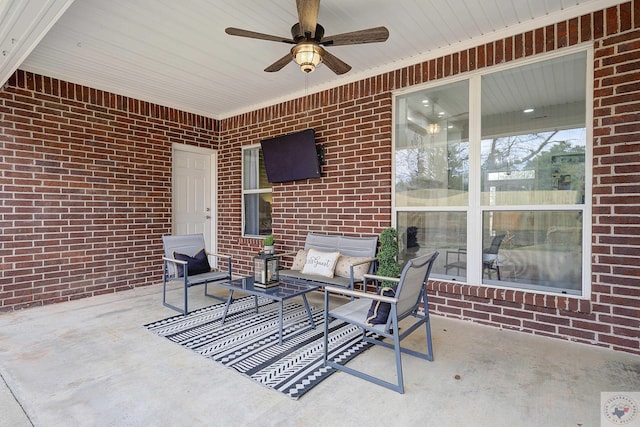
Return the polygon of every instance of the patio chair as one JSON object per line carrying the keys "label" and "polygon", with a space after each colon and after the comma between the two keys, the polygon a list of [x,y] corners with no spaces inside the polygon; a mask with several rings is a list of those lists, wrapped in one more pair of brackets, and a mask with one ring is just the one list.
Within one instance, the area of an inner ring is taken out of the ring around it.
{"label": "patio chair", "polygon": [[[482,253],[483,273],[486,271],[490,280],[492,277],[491,270],[496,271],[498,280],[501,280],[499,260],[498,252],[506,234],[501,234],[493,237],[490,247],[484,248]],[[459,248],[459,249],[446,252],[445,270],[445,274],[448,274],[450,269],[457,269],[457,275],[461,274],[459,270],[466,270],[467,266],[466,257],[467,253],[466,249]],[[453,262],[449,262],[449,256],[453,254],[455,259]]]}
{"label": "patio chair", "polygon": [[491,278],[491,270],[496,271],[498,280],[501,280],[500,268],[499,261],[498,252],[503,241],[505,237],[505,234],[501,234],[493,237],[490,247],[483,249],[483,271],[486,270],[490,280]]}
{"label": "patio chair", "polygon": [[[208,293],[208,284],[224,280],[230,280],[232,275],[232,260],[229,256],[207,252],[205,248],[204,236],[200,234],[189,234],[191,235],[163,236],[164,253],[163,262],[163,305],[186,315],[188,311],[188,287],[205,284],[204,295],[224,302],[226,299]],[[166,297],[167,283],[180,281],[184,288],[184,309],[180,308],[167,302]],[[227,259],[227,270],[216,271],[212,270],[208,261],[208,257],[214,257],[220,260]]]}
{"label": "patio chair", "polygon": [[[403,268],[400,278],[392,278],[374,275],[365,275],[365,280],[390,281],[398,283],[393,297],[328,286],[325,287],[325,301],[324,364],[400,393],[404,393],[404,388],[401,355],[402,352],[433,362],[433,354],[426,284],[438,252],[429,254],[412,259]],[[329,360],[328,328],[330,319],[338,319],[363,328],[363,341],[394,349],[397,380],[396,384],[367,373],[349,367],[336,360]],[[423,324],[425,325],[427,353],[421,352],[401,346],[401,341]],[[378,319],[383,324],[371,324],[369,318],[372,301],[390,304],[388,320]],[[329,296],[333,292],[358,298],[353,301],[329,311]],[[413,323],[400,329],[399,322],[410,317],[414,318]],[[386,342],[371,335],[372,333],[392,341]]]}

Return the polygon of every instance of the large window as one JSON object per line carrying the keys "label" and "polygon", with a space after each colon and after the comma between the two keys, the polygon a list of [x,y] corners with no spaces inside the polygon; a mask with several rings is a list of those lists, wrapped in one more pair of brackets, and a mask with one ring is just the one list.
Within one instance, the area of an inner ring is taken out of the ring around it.
{"label": "large window", "polygon": [[259,146],[254,146],[243,149],[242,165],[243,181],[243,234],[246,236],[260,236],[272,234],[271,215],[272,191],[271,186],[267,179],[262,152]]}
{"label": "large window", "polygon": [[401,261],[437,248],[441,254],[432,272],[434,277],[447,280],[579,295],[586,294],[589,284],[589,204],[590,148],[587,124],[587,51],[577,51],[572,54],[476,74],[467,79],[397,95],[395,99],[395,195],[394,199],[395,219],[401,242]]}

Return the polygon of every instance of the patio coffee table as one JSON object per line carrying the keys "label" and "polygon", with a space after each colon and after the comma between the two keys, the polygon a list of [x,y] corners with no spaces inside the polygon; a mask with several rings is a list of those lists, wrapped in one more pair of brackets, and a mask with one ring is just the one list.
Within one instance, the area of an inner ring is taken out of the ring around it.
{"label": "patio coffee table", "polygon": [[[279,344],[282,345],[283,339],[283,301],[294,298],[301,295],[308,315],[311,328],[315,329],[315,323],[306,297],[306,293],[319,289],[319,285],[315,285],[290,281],[285,279],[281,279],[278,285],[267,288],[255,286],[253,277],[244,277],[242,278],[214,283],[215,285],[229,290],[229,295],[226,302],[223,316],[222,317],[222,325],[225,322],[229,307],[233,300],[233,295],[236,290],[257,297],[263,297],[279,303],[279,317],[278,321],[279,327]],[[258,312],[258,302],[255,298],[256,312]]]}

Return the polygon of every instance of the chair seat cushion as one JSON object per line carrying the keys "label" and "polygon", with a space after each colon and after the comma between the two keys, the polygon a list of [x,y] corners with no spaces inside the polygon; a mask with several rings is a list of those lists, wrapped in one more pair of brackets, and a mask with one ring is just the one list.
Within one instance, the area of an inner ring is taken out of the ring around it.
{"label": "chair seat cushion", "polygon": [[200,273],[202,274],[193,275],[189,274],[188,286],[198,285],[199,284],[215,282],[217,281],[230,279],[228,273],[223,271],[210,271],[212,272]]}
{"label": "chair seat cushion", "polygon": [[[366,324],[371,325],[377,325],[386,324],[390,313],[391,305],[392,304],[375,300],[371,302],[371,305],[367,314]],[[385,287],[380,290],[380,294],[384,296],[393,297],[395,296],[396,290],[394,287]]]}
{"label": "chair seat cushion", "polygon": [[348,278],[336,276],[332,277],[321,276],[309,274],[304,274],[300,271],[292,270],[279,270],[279,278],[287,278],[301,281],[306,282],[310,282],[318,284],[322,286],[326,284],[334,285],[349,288],[350,286],[350,279]]}
{"label": "chair seat cushion", "polygon": [[[188,275],[190,276],[203,273],[210,272],[211,268],[205,250],[203,248],[192,257],[186,254],[174,252],[174,259],[187,262],[188,271]],[[184,277],[184,269],[183,265],[176,263],[178,277]]]}

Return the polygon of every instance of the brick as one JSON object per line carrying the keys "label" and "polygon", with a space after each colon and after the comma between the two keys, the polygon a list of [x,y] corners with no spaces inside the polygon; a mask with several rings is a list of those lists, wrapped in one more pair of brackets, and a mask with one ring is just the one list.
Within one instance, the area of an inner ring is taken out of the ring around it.
{"label": "brick", "polygon": [[573,337],[580,338],[584,340],[593,341],[595,340],[596,334],[593,332],[582,330],[573,329],[571,328],[559,327],[558,332],[560,334],[565,335],[569,337]]}
{"label": "brick", "polygon": [[558,328],[554,325],[547,324],[536,322],[528,321],[524,320],[526,321],[523,321],[523,327],[526,328],[531,329],[535,331],[543,331],[549,333],[556,333]]}
{"label": "brick", "polygon": [[471,310],[463,310],[462,317],[465,318],[469,318],[479,320],[489,321],[490,320],[490,316],[488,313],[478,312]]}
{"label": "brick", "polygon": [[612,345],[614,349],[633,349],[635,350],[640,349],[640,340],[637,339],[637,337],[633,338],[627,338],[622,336],[616,335],[613,336],[602,334],[599,337],[599,341],[603,343]]}
{"label": "brick", "polygon": [[492,315],[491,317],[491,321],[501,325],[505,327],[509,327],[509,326],[513,327],[517,327],[521,326],[522,322],[521,320],[517,318],[513,318],[502,316],[496,315]]}

